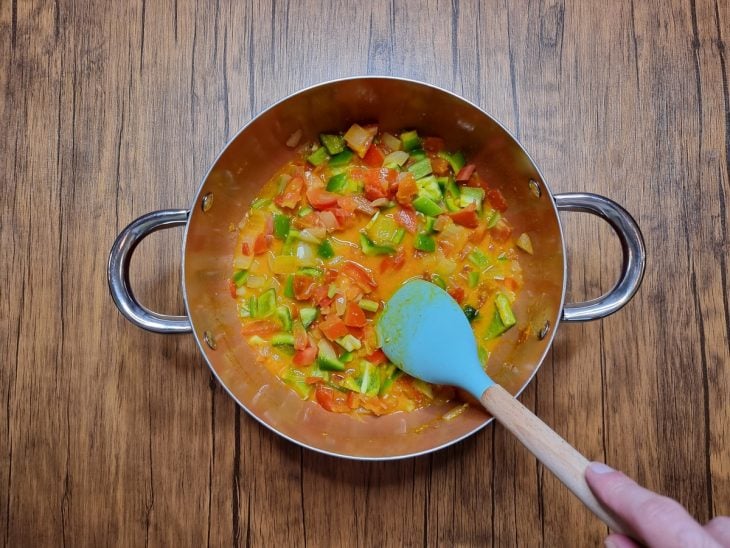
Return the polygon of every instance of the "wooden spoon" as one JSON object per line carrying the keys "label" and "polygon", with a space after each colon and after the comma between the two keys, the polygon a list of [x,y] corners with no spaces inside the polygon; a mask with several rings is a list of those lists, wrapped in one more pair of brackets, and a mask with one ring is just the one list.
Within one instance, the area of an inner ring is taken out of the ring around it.
{"label": "wooden spoon", "polygon": [[488,376],[481,367],[472,330],[460,306],[443,290],[432,283],[421,280],[412,280],[403,285],[387,302],[377,325],[377,331],[383,350],[393,363],[409,374],[430,383],[460,387],[479,399],[484,408],[500,422],[545,466],[583,502],[592,512],[615,532],[624,532],[622,527],[596,499],[585,481],[585,472],[589,462],[586,458]]}

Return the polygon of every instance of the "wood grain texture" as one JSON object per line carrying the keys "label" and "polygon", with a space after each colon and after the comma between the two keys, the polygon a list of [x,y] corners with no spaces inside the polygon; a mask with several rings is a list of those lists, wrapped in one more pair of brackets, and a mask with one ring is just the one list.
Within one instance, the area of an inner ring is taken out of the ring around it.
{"label": "wood grain texture", "polygon": [[[730,513],[730,315],[729,311],[730,71],[730,3],[719,0],[596,3],[552,1],[294,2],[283,0],[241,2],[6,0],[0,4],[0,259],[0,542],[4,545],[250,545],[261,546],[482,545],[597,546],[607,531],[500,426],[492,427],[458,445],[429,456],[392,463],[346,462],[305,451],[275,436],[240,411],[213,380],[190,337],[168,337],[141,332],[119,317],[107,293],[104,264],[115,235],[132,219],[151,210],[186,206],[213,159],[236,129],[273,102],[306,85],[354,74],[394,74],[419,79],[453,90],[489,111],[520,138],[555,191],[594,191],[618,200],[634,214],[646,237],[648,263],[644,286],[627,308],[602,322],[562,326],[552,351],[521,401],[590,459],[606,460],[651,488],[679,499],[699,520]],[[570,298],[593,297],[613,285],[621,253],[608,228],[585,215],[564,216],[570,256]],[[133,282],[143,302],[160,311],[180,312],[179,267],[181,230],[170,230],[144,241],[133,260]]]}

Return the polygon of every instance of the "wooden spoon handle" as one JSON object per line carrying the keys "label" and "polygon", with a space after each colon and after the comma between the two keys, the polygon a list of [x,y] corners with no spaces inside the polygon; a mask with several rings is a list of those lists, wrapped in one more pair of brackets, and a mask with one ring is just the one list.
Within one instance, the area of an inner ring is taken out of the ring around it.
{"label": "wooden spoon handle", "polygon": [[589,462],[586,458],[499,385],[495,384],[483,392],[480,400],[485,409],[490,413],[504,426],[544,465],[586,505],[592,512],[615,532],[624,533],[623,527],[602,507],[589,488],[585,480],[585,472]]}

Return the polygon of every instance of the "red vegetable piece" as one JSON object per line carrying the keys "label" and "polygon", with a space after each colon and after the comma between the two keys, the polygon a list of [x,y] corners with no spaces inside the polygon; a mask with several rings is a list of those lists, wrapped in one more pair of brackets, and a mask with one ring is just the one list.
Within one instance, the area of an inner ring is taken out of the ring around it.
{"label": "red vegetable piece", "polygon": [[338,196],[321,188],[311,188],[306,191],[307,199],[313,208],[321,210],[331,207],[337,204],[338,200]]}
{"label": "red vegetable piece", "polygon": [[448,291],[449,295],[451,295],[460,305],[464,299],[465,293],[464,289],[460,287],[456,287]]}
{"label": "red vegetable piece", "polygon": [[396,200],[402,205],[409,206],[418,194],[418,187],[412,175],[408,173],[399,183],[396,195]]}
{"label": "red vegetable piece", "polygon": [[311,365],[315,361],[317,354],[317,347],[309,346],[302,350],[297,350],[293,357],[293,361],[294,365],[301,367]]}
{"label": "red vegetable piece", "polygon": [[236,292],[236,288],[237,290],[235,283],[231,280],[229,280],[229,289],[231,296],[231,297],[235,298],[237,297]]}
{"label": "red vegetable piece", "polygon": [[313,292],[316,285],[315,277],[303,275],[295,275],[293,279],[293,287],[295,298],[298,300],[306,300],[312,297]]}
{"label": "red vegetable piece", "polygon": [[375,144],[372,144],[367,151],[363,158],[363,162],[370,167],[378,168],[382,166],[384,158],[383,154]]}
{"label": "red vegetable piece", "polygon": [[302,198],[302,193],[305,185],[304,180],[300,177],[294,177],[289,181],[281,194],[274,199],[275,203],[279,206],[285,208],[292,209],[296,208]]}
{"label": "red vegetable piece", "polygon": [[259,255],[267,251],[269,247],[269,241],[263,233],[257,236],[254,242],[253,247],[253,255]]}
{"label": "red vegetable piece", "polygon": [[389,269],[398,270],[401,268],[404,263],[405,259],[405,253],[403,249],[404,248],[400,248],[395,255],[388,256],[383,259],[380,264],[380,272],[383,273],[389,270]]}
{"label": "red vegetable piece", "polygon": [[348,302],[347,304],[345,313],[343,319],[346,326],[353,327],[364,327],[367,321],[366,317],[363,311],[356,303],[352,302]]}
{"label": "red vegetable piece", "polygon": [[445,143],[443,139],[438,137],[424,137],[422,145],[424,150],[428,152],[439,152],[444,149]]}
{"label": "red vegetable piece", "polygon": [[318,384],[315,393],[315,397],[317,401],[325,410],[333,412],[348,412],[350,409],[346,402],[347,396],[343,395],[338,397],[338,396],[332,388],[321,385],[323,384]]}
{"label": "red vegetable piece", "polygon": [[497,189],[489,189],[487,192],[487,198],[490,204],[498,211],[503,212],[507,209],[508,205],[504,197],[501,192]]}
{"label": "red vegetable piece", "polygon": [[367,199],[372,201],[381,198],[387,197],[387,191],[380,182],[377,178],[368,178],[365,183],[364,188],[364,194]]}
{"label": "red vegetable piece", "polygon": [[377,287],[377,283],[370,270],[353,261],[346,261],[342,268],[342,273],[349,277],[359,285],[364,291],[369,292]]}
{"label": "red vegetable piece", "polygon": [[449,214],[454,223],[469,228],[477,228],[479,225],[479,221],[475,205],[470,203],[466,208],[460,210]]}
{"label": "red vegetable piece", "polygon": [[431,159],[432,171],[437,176],[443,176],[448,175],[450,166],[448,162],[442,158],[437,157]]}
{"label": "red vegetable piece", "polygon": [[407,208],[401,208],[395,213],[394,217],[397,223],[404,227],[408,232],[413,233],[417,231],[418,227],[417,218],[415,213],[413,209]]}
{"label": "red vegetable piece", "polygon": [[475,170],[476,166],[473,164],[468,164],[462,168],[456,176],[456,182],[466,183],[471,177]]}
{"label": "red vegetable piece", "polygon": [[338,317],[333,315],[328,317],[319,323],[318,327],[327,338],[331,340],[334,340],[350,333],[343,321]]}
{"label": "red vegetable piece", "polygon": [[279,325],[267,320],[256,320],[258,321],[249,322],[243,325],[241,332],[245,336],[259,335],[260,336],[271,335],[280,331]]}
{"label": "red vegetable piece", "polygon": [[388,359],[382,349],[379,349],[366,357],[366,360],[376,365],[384,363],[388,361]]}

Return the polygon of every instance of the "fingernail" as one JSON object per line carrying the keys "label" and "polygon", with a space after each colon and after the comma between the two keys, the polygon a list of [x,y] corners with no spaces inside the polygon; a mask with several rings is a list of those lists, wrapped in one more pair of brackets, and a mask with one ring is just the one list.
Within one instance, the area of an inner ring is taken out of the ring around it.
{"label": "fingernail", "polygon": [[[592,462],[589,467],[593,473],[598,474],[605,474],[613,472],[615,470],[605,464],[600,462]],[[615,547],[615,544],[610,545]]]}

